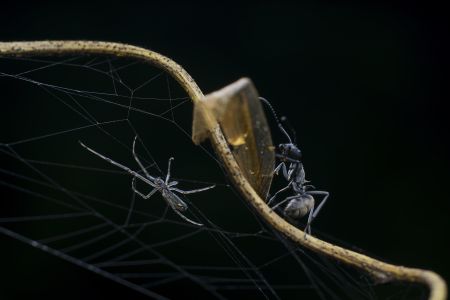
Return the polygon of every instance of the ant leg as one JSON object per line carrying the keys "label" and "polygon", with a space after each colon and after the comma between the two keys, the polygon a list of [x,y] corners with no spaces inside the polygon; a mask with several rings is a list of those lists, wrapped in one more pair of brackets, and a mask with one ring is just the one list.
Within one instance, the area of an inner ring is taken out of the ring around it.
{"label": "ant leg", "polygon": [[144,199],[147,199],[151,197],[157,190],[157,188],[155,188],[152,190],[146,195],[143,194],[137,190],[135,182],[137,177],[133,177],[132,182],[132,190]]}
{"label": "ant leg", "polygon": [[283,165],[285,166],[284,162],[282,162],[274,169],[273,173],[277,175],[278,175],[279,171],[283,166]]}
{"label": "ant leg", "polygon": [[278,194],[286,190],[291,186],[292,182],[291,180],[287,186],[283,188],[278,191],[271,197],[267,203],[267,205],[270,205]]}
{"label": "ant leg", "polygon": [[277,176],[278,175],[280,168],[282,171],[282,173],[284,177],[288,180],[290,180],[290,176],[291,176],[288,171],[285,163],[283,162],[282,162],[275,168],[274,172]]}
{"label": "ant leg", "polygon": [[323,191],[308,191],[307,194],[314,195],[319,195],[324,196],[324,197],[321,202],[314,211],[311,218],[311,222],[316,218],[322,207],[323,207],[327,200],[329,196],[329,192]]}
{"label": "ant leg", "polygon": [[290,180],[292,174],[291,167],[292,165],[289,166],[289,171],[288,171],[286,166],[283,162],[283,176],[284,176],[286,180]]}
{"label": "ant leg", "polygon": [[295,196],[291,196],[286,198],[277,204],[270,208],[273,210],[274,210],[279,207],[279,206],[292,199],[298,198],[299,196],[297,195],[293,195]]}
{"label": "ant leg", "polygon": [[291,177],[296,168],[295,168],[293,164],[291,164],[289,168],[289,170],[287,174],[287,177],[285,176],[289,181]]}
{"label": "ant leg", "polygon": [[315,210],[314,207],[310,210],[307,223],[305,228],[305,232],[303,233],[305,233],[304,238],[305,236],[305,239],[307,234],[311,235],[311,222],[312,222]]}

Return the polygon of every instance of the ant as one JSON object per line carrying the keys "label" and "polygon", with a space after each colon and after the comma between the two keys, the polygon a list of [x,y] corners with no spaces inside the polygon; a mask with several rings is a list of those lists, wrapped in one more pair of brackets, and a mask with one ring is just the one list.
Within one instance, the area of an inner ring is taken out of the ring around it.
{"label": "ant", "polygon": [[[274,210],[287,202],[283,211],[284,216],[292,223],[309,213],[307,223],[305,229],[305,238],[307,233],[311,235],[311,223],[317,216],[329,197],[328,191],[317,191],[314,186],[308,184],[309,182],[305,177],[305,172],[302,161],[302,152],[291,138],[280,122],[270,102],[264,98],[260,97],[260,100],[266,104],[270,108],[280,130],[288,138],[288,143],[283,143],[278,145],[279,153],[276,153],[276,157],[281,161],[278,166],[274,169],[274,173],[278,176],[280,169],[284,177],[288,182],[288,185],[278,191],[271,197],[267,203],[269,205],[273,202],[278,194],[291,188],[294,194],[288,197],[271,207]],[[314,196],[324,196],[319,205],[315,208],[315,201]]]}

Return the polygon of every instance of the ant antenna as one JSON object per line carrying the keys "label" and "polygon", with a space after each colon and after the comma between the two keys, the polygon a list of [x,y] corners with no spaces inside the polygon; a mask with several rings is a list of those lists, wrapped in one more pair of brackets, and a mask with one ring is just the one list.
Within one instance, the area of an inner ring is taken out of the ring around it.
{"label": "ant antenna", "polygon": [[287,126],[287,127],[291,133],[294,137],[294,144],[297,144],[297,136],[296,132],[294,128],[287,118],[288,117],[282,116],[280,119],[281,123],[282,123]]}
{"label": "ant antenna", "polygon": [[259,99],[267,105],[270,109],[271,110],[274,117],[276,121],[278,126],[280,129],[285,135],[288,139],[290,144],[291,142],[292,144],[292,140],[291,138],[280,122],[277,116],[275,111],[272,106],[268,100],[262,97],[259,97]]}

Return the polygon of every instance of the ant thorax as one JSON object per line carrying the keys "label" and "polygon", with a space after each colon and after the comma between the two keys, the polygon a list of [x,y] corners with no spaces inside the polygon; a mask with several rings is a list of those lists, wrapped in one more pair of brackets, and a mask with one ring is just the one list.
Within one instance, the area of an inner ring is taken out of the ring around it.
{"label": "ant thorax", "polygon": [[296,183],[303,184],[306,182],[305,173],[303,165],[300,161],[299,163],[293,163],[290,165],[290,169],[291,169],[293,173],[291,176],[291,178],[293,178]]}

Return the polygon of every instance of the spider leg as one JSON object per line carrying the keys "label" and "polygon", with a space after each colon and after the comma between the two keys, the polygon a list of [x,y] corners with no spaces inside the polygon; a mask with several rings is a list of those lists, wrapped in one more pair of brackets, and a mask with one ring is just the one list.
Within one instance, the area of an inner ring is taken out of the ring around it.
{"label": "spider leg", "polygon": [[279,190],[271,197],[267,203],[267,205],[270,205],[278,194],[286,190],[291,186],[292,182],[291,180],[288,185],[285,187]]}
{"label": "spider leg", "polygon": [[169,190],[178,192],[182,194],[189,194],[196,193],[204,191],[211,189],[215,187],[215,185],[211,185],[213,186],[207,186],[209,187],[202,188],[191,190],[186,190],[188,191],[177,189],[179,188],[169,188]]}
{"label": "spider leg", "polygon": [[122,169],[128,173],[140,179],[146,183],[153,187],[157,186],[150,180],[154,180],[154,178],[150,176],[147,178],[144,177],[138,173],[123,165],[119,163],[118,163],[111,159],[99,153],[85,145],[80,141],[79,140],[80,145],[92,153],[106,161],[113,165],[114,165]]}
{"label": "spider leg", "polygon": [[154,180],[154,177],[150,176],[146,169],[141,162],[136,154],[135,149],[137,137],[137,135],[136,135],[133,142],[132,149],[133,156],[135,160],[138,164],[139,166],[146,176],[148,178],[151,180]]}
{"label": "spider leg", "polygon": [[191,220],[185,216],[180,212],[172,207],[173,211],[181,217],[181,218],[190,223],[197,226],[203,226],[203,224],[199,223],[196,222]]}
{"label": "spider leg", "polygon": [[132,189],[133,191],[144,199],[147,199],[151,197],[154,193],[158,191],[157,187],[152,190],[146,195],[138,191],[136,187],[135,182],[137,177],[133,177],[132,182]]}
{"label": "spider leg", "polygon": [[184,211],[188,208],[186,203],[182,200],[181,200],[179,196],[173,193],[170,190],[165,193],[163,191],[163,196],[167,202],[174,212],[180,216],[183,219],[188,222],[197,226],[203,226],[203,224],[193,221],[182,214],[180,210]]}
{"label": "spider leg", "polygon": [[171,187],[177,185],[178,183],[178,181],[172,181],[168,183],[167,186],[167,187]]}
{"label": "spider leg", "polygon": [[168,168],[166,178],[165,180],[166,186],[169,182],[170,174],[171,166],[171,162],[175,159],[172,157],[170,157],[168,163]]}

